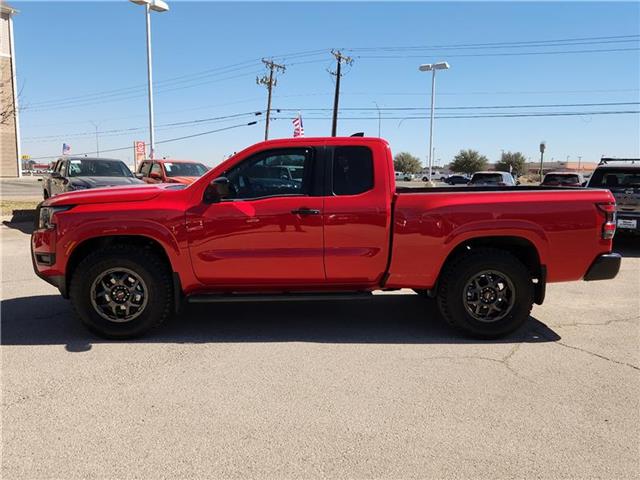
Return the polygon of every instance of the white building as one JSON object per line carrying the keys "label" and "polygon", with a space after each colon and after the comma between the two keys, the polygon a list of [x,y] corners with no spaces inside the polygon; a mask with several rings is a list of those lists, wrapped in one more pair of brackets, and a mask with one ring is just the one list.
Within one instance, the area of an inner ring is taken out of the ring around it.
{"label": "white building", "polygon": [[0,5],[0,177],[21,177],[20,158],[20,135],[18,109],[18,95],[16,81],[15,53],[13,34],[13,15],[18,12],[3,1]]}

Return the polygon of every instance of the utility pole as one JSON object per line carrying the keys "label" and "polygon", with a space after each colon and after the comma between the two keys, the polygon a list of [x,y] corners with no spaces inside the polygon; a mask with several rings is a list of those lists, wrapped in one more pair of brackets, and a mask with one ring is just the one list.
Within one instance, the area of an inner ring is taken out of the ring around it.
{"label": "utility pole", "polygon": [[96,147],[96,156],[99,157],[100,157],[99,143],[98,128],[98,124],[92,121],[89,122],[95,127]]}
{"label": "utility pole", "polygon": [[272,89],[277,85],[277,81],[275,76],[277,72],[285,73],[286,66],[274,63],[273,60],[262,59],[263,64],[267,67],[269,73],[261,77],[256,77],[256,84],[266,86],[268,93],[267,107],[265,129],[265,140],[267,140],[269,132],[271,108],[272,94]]}
{"label": "utility pole", "polygon": [[339,100],[340,80],[342,75],[341,71],[341,67],[343,63],[350,65],[354,64],[353,63],[353,59],[351,57],[345,56],[338,50],[331,50],[332,55],[335,57],[337,65],[335,72],[329,71],[329,73],[336,76],[336,81],[335,90],[333,111],[332,126],[332,132],[331,136],[335,137],[337,133],[337,120]]}

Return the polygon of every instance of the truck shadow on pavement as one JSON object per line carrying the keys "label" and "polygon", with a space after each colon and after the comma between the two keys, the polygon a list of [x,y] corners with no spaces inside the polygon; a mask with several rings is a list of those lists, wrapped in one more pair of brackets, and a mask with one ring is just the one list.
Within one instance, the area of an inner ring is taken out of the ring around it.
{"label": "truck shadow on pavement", "polygon": [[492,341],[485,341],[466,338],[446,325],[441,319],[434,302],[415,295],[381,295],[365,300],[350,301],[274,302],[265,303],[188,305],[182,313],[140,339],[120,341],[105,340],[88,333],[75,317],[69,303],[57,294],[2,300],[1,345],[64,345],[69,352],[81,352],[90,350],[93,344],[108,343],[186,343],[284,342],[412,344],[446,344],[551,342],[560,340],[560,336],[533,317],[518,331],[503,339]]}

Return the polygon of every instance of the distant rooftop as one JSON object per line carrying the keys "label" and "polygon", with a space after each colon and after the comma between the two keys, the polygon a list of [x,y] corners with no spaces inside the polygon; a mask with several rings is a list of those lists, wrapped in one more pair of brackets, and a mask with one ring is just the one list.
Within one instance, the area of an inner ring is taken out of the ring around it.
{"label": "distant rooftop", "polygon": [[18,10],[12,7],[5,2],[3,1],[0,5],[0,13],[12,15],[19,12]]}

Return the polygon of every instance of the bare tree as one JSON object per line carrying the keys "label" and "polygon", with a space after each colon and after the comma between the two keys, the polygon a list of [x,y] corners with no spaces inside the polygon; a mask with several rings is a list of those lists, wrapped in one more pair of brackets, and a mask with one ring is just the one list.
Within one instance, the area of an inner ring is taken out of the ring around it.
{"label": "bare tree", "polygon": [[3,79],[0,82],[0,125],[7,125],[12,123],[16,114],[16,106],[10,82]]}

